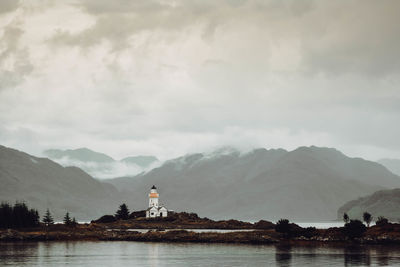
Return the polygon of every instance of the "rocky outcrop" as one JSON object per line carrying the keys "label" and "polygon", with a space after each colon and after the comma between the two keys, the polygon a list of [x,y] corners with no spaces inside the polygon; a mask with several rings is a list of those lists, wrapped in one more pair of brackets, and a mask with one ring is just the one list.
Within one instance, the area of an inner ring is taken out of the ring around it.
{"label": "rocky outcrop", "polygon": [[317,229],[313,228],[302,228],[300,227],[289,235],[278,233],[274,229],[264,230],[221,232],[197,232],[186,230],[150,230],[146,232],[132,231],[125,229],[108,229],[100,227],[96,224],[84,225],[80,225],[76,227],[66,227],[62,225],[55,225],[48,228],[40,228],[21,231],[13,230],[0,230],[0,241],[42,241],[89,240],[128,241],[155,242],[186,242],[219,243],[241,243],[254,244],[283,243],[301,244],[306,243],[327,243],[344,244],[351,243],[400,245],[400,224],[387,223],[383,225],[369,227],[362,237],[352,239],[346,236],[342,228]]}
{"label": "rocky outcrop", "polygon": [[255,224],[231,219],[232,220],[225,220],[215,221],[208,218],[201,218],[195,213],[179,212],[181,213],[170,212],[167,218],[148,218],[131,216],[136,212],[132,212],[130,216],[131,219],[125,220],[115,220],[112,215],[106,215],[96,220],[92,221],[93,224],[96,224],[100,227],[116,229],[169,229],[271,229],[275,225],[271,222],[265,221],[261,221]]}

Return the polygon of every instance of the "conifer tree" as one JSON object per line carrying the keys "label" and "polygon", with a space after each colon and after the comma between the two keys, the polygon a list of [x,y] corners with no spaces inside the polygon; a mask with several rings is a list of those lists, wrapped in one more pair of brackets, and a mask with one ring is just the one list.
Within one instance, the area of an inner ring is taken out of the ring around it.
{"label": "conifer tree", "polygon": [[78,224],[74,216],[71,223],[71,225],[74,227],[76,227]]}
{"label": "conifer tree", "polygon": [[44,217],[42,221],[43,221],[43,223],[47,226],[54,224],[54,220],[48,208],[47,210]]}
{"label": "conifer tree", "polygon": [[72,221],[69,215],[69,212],[67,212],[64,217],[63,221],[64,225],[69,226],[72,224]]}
{"label": "conifer tree", "polygon": [[115,215],[116,218],[118,219],[127,220],[129,217],[129,210],[126,204],[124,202],[119,208]]}

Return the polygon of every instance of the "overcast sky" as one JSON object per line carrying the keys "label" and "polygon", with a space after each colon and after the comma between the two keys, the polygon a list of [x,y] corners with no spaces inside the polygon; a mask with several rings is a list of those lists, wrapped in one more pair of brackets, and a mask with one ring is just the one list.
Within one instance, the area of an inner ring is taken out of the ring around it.
{"label": "overcast sky", "polygon": [[322,1],[248,1],[242,0],[156,1],[104,0],[70,1],[30,1],[0,0],[0,144],[37,154],[48,148],[72,148],[85,147],[108,154],[118,159],[126,155],[149,154],[165,159],[188,153],[206,151],[223,145],[232,145],[242,149],[257,147],[293,149],[303,145],[312,145],[334,147],[351,156],[358,156],[374,160],[384,157],[400,158],[400,0]]}

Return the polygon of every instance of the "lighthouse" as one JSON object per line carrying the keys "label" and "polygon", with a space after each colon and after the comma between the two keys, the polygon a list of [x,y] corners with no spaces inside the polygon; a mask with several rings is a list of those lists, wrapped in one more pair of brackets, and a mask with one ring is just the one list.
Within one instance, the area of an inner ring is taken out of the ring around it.
{"label": "lighthouse", "polygon": [[149,197],[149,208],[154,207],[158,207],[158,202],[159,194],[157,193],[157,189],[154,184],[150,190]]}
{"label": "lighthouse", "polygon": [[166,208],[160,205],[159,204],[159,195],[157,191],[157,189],[154,184],[150,189],[150,193],[148,194],[149,200],[149,206],[147,210],[146,211],[146,218],[166,217],[167,217],[168,211]]}

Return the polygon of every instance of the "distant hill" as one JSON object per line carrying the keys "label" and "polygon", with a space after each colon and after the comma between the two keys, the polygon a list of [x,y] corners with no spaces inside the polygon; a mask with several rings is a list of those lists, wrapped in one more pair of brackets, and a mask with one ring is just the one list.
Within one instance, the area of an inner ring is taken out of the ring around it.
{"label": "distant hill", "polygon": [[365,212],[370,212],[375,219],[380,216],[383,216],[391,220],[396,222],[400,220],[400,189],[384,190],[378,191],[370,195],[350,201],[345,204],[339,208],[338,213],[338,218],[341,219],[344,213],[348,214],[350,218],[362,218],[362,214]]}
{"label": "distant hill", "polygon": [[79,167],[91,175],[96,178],[107,178],[125,175],[135,175],[152,168],[156,164],[158,163],[158,159],[153,156],[139,156],[127,157],[119,161],[105,154],[94,151],[87,148],[72,149],[65,150],[53,149],[46,150],[42,153],[51,159],[64,166],[72,166]]}
{"label": "distant hill", "polygon": [[0,145],[0,201],[8,201],[12,203],[16,201],[26,201],[30,207],[38,209],[42,216],[47,208],[51,210],[57,220],[61,220],[66,211],[79,220],[89,220],[97,217],[107,212],[113,212],[121,202],[121,197],[115,187],[109,184],[99,182],[80,169],[75,167],[64,167],[46,158],[40,158]]}
{"label": "distant hill", "polygon": [[193,154],[167,161],[163,165],[148,172],[134,177],[126,177],[106,180],[132,197],[132,202],[142,207],[145,203],[143,199],[143,193],[147,191],[152,184],[158,186],[161,198],[168,208],[180,211],[186,210],[196,212],[203,216],[207,216],[215,218],[234,218],[250,220],[287,218],[295,220],[310,221],[335,219],[338,208],[351,199],[367,195],[384,188],[394,188],[400,186],[400,177],[393,174],[380,164],[358,158],[350,158],[335,149],[314,147],[302,147],[290,152],[280,149],[275,150],[257,149],[245,154],[232,150],[226,150],[209,154]]}
{"label": "distant hill", "polygon": [[400,159],[380,159],[382,160],[378,160],[378,162],[387,168],[392,172],[397,175],[400,175]]}

